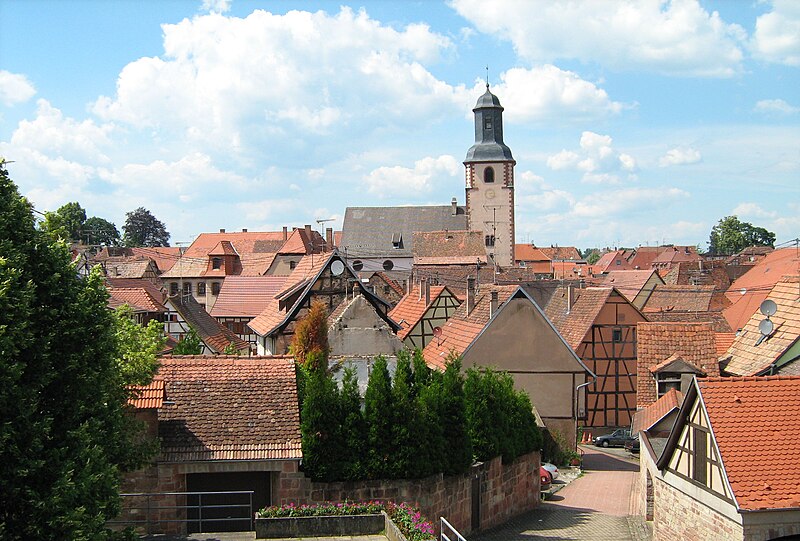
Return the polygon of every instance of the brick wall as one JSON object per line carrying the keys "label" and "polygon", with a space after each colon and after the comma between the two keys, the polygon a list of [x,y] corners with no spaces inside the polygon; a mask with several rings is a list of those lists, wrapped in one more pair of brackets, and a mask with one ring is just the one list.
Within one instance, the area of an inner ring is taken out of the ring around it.
{"label": "brick wall", "polygon": [[716,541],[721,539],[730,540],[743,539],[743,531],[742,526],[672,487],[657,477],[654,481],[655,498],[654,508],[653,541],[669,541],[685,539],[695,541]]}
{"label": "brick wall", "polygon": [[441,474],[418,480],[384,480],[331,483],[313,482],[298,471],[295,463],[286,463],[279,477],[278,496],[274,504],[309,504],[325,502],[381,500],[385,501],[408,502],[419,507],[424,516],[435,522],[443,515],[462,535],[472,531],[472,493],[473,481],[477,478],[480,488],[480,530],[486,529],[503,523],[515,516],[537,507],[540,502],[539,470],[540,458],[538,453],[534,452],[519,458],[513,464],[503,465],[499,457],[475,467],[465,474],[445,477]]}
{"label": "brick wall", "polygon": [[779,524],[744,525],[744,539],[747,541],[766,541],[792,535],[800,535],[800,525],[795,517],[795,522],[788,524]]}

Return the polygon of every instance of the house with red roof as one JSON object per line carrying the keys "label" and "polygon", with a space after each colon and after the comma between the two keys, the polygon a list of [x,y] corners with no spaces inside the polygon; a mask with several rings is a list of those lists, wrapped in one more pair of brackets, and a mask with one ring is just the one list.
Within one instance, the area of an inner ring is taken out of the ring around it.
{"label": "house with red roof", "polygon": [[286,276],[274,275],[270,276],[228,276],[223,283],[216,301],[210,311],[210,315],[245,341],[251,344],[254,350],[256,346],[256,336],[247,324],[264,310],[268,303],[281,289],[286,280]]}
{"label": "house with red roof", "polygon": [[144,287],[111,287],[107,289],[109,293],[108,306],[114,310],[124,305],[128,305],[132,311],[134,319],[138,324],[146,326],[152,319],[164,323],[167,310],[164,304],[165,297],[159,290],[154,293],[151,289]]}
{"label": "house with red roof", "polygon": [[665,284],[663,280],[656,271],[652,269],[646,270],[611,270],[603,274],[592,276],[586,281],[591,285],[605,287],[614,287],[628,299],[637,309],[641,310],[656,286]]}
{"label": "house with red roof", "polygon": [[604,253],[596,263],[592,265],[592,272],[595,274],[603,274],[615,270],[634,270],[634,268],[627,260],[625,250],[615,250]]}
{"label": "house with red roof", "polygon": [[606,429],[630,426],[633,415],[636,410],[636,377],[637,355],[636,324],[647,320],[645,316],[616,289],[609,287],[591,287],[582,289],[567,286],[557,289],[546,306],[545,313],[565,340],[598,379],[586,389],[586,417],[582,424],[588,427]]}
{"label": "house with red roof", "polygon": [[408,349],[424,349],[460,305],[461,301],[453,294],[447,286],[431,286],[427,280],[423,279],[420,284],[416,286],[406,295],[397,304],[388,315],[400,326],[397,335]]}
{"label": "house with red roof", "polygon": [[[122,493],[139,495],[123,496],[122,527],[135,519],[140,530],[153,534],[189,534],[199,531],[250,530],[250,520],[255,511],[265,506],[284,503],[290,482],[304,477],[299,470],[302,457],[299,412],[294,362],[291,357],[188,356],[162,358],[156,378],[151,385],[138,389],[131,403],[139,417],[148,422],[149,435],[160,440],[159,454],[146,467],[123,476]],[[200,504],[199,496],[175,494],[190,492],[217,492],[252,491],[252,502],[248,494],[203,494],[202,530],[197,509],[185,508]],[[187,517],[196,519],[186,524]]]}
{"label": "house with red roof", "polygon": [[721,310],[730,303],[726,298],[714,285],[666,284],[659,284],[654,288],[642,309],[649,321],[680,322],[699,322],[704,321],[712,323],[715,332],[726,333],[732,332]]}
{"label": "house with red roof", "polygon": [[164,304],[167,310],[165,324],[165,334],[167,338],[179,342],[193,329],[201,342],[201,354],[206,355],[218,355],[227,353],[232,349],[242,355],[251,355],[251,345],[213,317],[190,295],[177,295],[168,297]]}
{"label": "house with red roof", "polygon": [[642,462],[650,462],[643,470],[652,477],[653,541],[681,539],[705,540],[734,539],[749,541],[773,539],[796,539],[800,534],[800,469],[793,467],[800,452],[798,411],[800,407],[800,377],[794,376],[757,377],[693,379],[662,451],[643,447],[640,454]]}
{"label": "house with red roof", "polygon": [[529,243],[523,244],[516,244],[514,252],[515,256],[515,266],[530,268],[533,272],[545,274],[552,273],[552,258],[548,256],[540,249]]}
{"label": "house with red roof", "polygon": [[471,278],[464,302],[441,328],[441,333],[429,341],[422,353],[429,367],[441,370],[445,368],[451,355],[461,355],[464,368],[488,366],[509,372],[514,379],[516,387],[527,392],[535,408],[548,429],[559,432],[571,443],[575,444],[576,422],[586,414],[585,387],[595,379],[595,375],[575,353],[532,298],[521,286],[484,285],[477,291]]}

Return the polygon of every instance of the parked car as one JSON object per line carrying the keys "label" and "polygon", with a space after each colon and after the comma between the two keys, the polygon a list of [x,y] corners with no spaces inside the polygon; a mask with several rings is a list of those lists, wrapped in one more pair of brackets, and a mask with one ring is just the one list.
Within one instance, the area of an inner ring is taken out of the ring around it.
{"label": "parked car", "polygon": [[554,481],[558,479],[559,475],[559,471],[557,467],[553,464],[547,462],[540,465],[547,470],[551,475],[552,480]]}
{"label": "parked car", "polygon": [[638,437],[634,437],[633,439],[625,443],[625,449],[633,454],[638,454],[640,450],[640,441]]}
{"label": "parked car", "polygon": [[546,491],[550,489],[552,484],[552,477],[549,471],[542,466],[540,466],[540,489],[542,492]]}
{"label": "parked car", "polygon": [[630,429],[618,429],[610,434],[597,437],[594,440],[594,446],[611,447],[622,447],[629,441],[633,439]]}

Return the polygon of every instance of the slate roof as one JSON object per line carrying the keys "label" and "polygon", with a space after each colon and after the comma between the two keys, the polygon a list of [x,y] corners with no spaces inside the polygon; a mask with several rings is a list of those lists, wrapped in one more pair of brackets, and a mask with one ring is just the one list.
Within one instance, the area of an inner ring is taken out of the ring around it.
{"label": "slate roof", "polygon": [[297,394],[294,361],[289,357],[191,357],[163,358],[157,375],[165,382],[167,402],[159,410],[159,435],[161,439],[161,460],[167,462],[234,460],[298,459],[302,457]]}
{"label": "slate roof", "polygon": [[783,276],[800,274],[800,257],[796,248],[792,247],[775,250],[769,253],[766,257],[751,268],[747,272],[732,283],[726,294],[732,305],[722,311],[734,331],[743,328],[753,314],[757,312],[761,303],[767,296],[773,287]]}
{"label": "slate roof", "polygon": [[283,276],[229,276],[223,282],[218,297],[209,314],[215,317],[256,317],[265,309],[271,299],[282,289],[287,277]]}
{"label": "slate roof", "polygon": [[614,287],[630,301],[632,302],[652,276],[656,271],[652,269],[646,270],[611,270],[606,274],[588,279],[593,285],[610,287]]}
{"label": "slate roof", "polygon": [[424,293],[418,285],[413,288],[411,292],[403,297],[388,315],[393,320],[398,323],[401,327],[397,334],[400,339],[404,339],[410,331],[420,320],[428,308],[439,296],[447,288],[444,286],[430,286],[430,304],[426,304]]}
{"label": "slate roof", "polygon": [[[339,246],[351,258],[386,257],[413,257],[413,232],[450,230],[457,231],[467,229],[465,206],[458,206],[455,216],[452,211],[452,205],[440,206],[370,207],[348,207],[345,212],[342,235]],[[402,240],[399,248],[393,247],[392,240],[398,236]]]}
{"label": "slate roof", "polygon": [[139,287],[135,288],[110,288],[108,304],[112,308],[117,308],[125,304],[127,304],[136,311],[163,313],[166,309],[163,304],[158,299],[162,297],[155,298],[151,292],[145,287]]}
{"label": "slate roof", "polygon": [[646,313],[651,312],[702,312],[709,311],[713,294],[715,290],[715,286],[685,285],[674,285],[658,284],[651,293],[643,307],[642,311]]}
{"label": "slate roof", "polygon": [[725,471],[739,509],[753,510],[800,508],[800,468],[792,467],[800,453],[800,440],[797,436],[800,430],[800,376],[774,376],[770,377],[720,378],[707,378],[696,382],[711,425]]}
{"label": "slate roof", "polygon": [[660,364],[676,353],[685,361],[697,367],[710,376],[719,376],[719,370],[716,352],[715,334],[711,323],[684,323],[640,322],[637,326],[637,408],[644,408],[657,400],[656,385],[649,367]]}
{"label": "slate roof", "polygon": [[479,262],[486,265],[488,259],[486,253],[483,234],[479,231],[422,231],[413,233],[413,253],[415,265],[446,265],[450,264],[475,265]]}
{"label": "slate roof", "polygon": [[605,304],[613,292],[613,288],[602,288],[592,287],[584,289],[572,288],[573,302],[571,309],[567,311],[568,299],[568,291],[566,287],[559,287],[552,296],[544,311],[548,318],[573,350],[577,350]]}
{"label": "slate roof", "polygon": [[634,435],[641,431],[648,431],[673,411],[680,408],[683,400],[683,393],[673,388],[655,402],[647,407],[636,412],[631,428]]}
{"label": "slate roof", "polygon": [[165,393],[165,384],[162,378],[154,378],[152,382],[144,386],[134,386],[128,387],[132,394],[128,401],[128,404],[139,410],[150,409],[157,409],[162,407]]}
{"label": "slate roof", "polygon": [[725,355],[730,358],[725,367],[726,372],[733,375],[744,376],[760,375],[765,371],[788,349],[800,339],[800,276],[784,277],[773,287],[767,298],[775,302],[777,306],[777,312],[769,318],[775,327],[771,335],[758,343],[761,336],[759,325],[766,317],[759,311],[755,312],[736,337]]}
{"label": "slate roof", "polygon": [[177,295],[169,297],[171,304],[189,326],[194,329],[201,340],[216,354],[222,354],[232,342],[238,351],[249,351],[249,344],[219,322],[212,316],[190,295]]}

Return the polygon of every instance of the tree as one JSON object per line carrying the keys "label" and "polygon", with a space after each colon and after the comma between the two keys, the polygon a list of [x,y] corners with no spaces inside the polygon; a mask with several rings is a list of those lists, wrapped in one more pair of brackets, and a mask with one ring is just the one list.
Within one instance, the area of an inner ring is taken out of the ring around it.
{"label": "tree", "polygon": [[129,305],[124,305],[114,311],[115,325],[115,338],[118,348],[117,362],[123,379],[126,384],[140,386],[145,385],[151,381],[158,367],[158,355],[162,350],[166,341],[163,332],[163,325],[156,320],[152,320],[144,327],[133,321],[133,312]]}
{"label": "tree", "polygon": [[365,395],[365,409],[364,414],[367,426],[367,441],[368,445],[367,462],[368,475],[372,478],[387,478],[391,475],[390,467],[393,456],[393,411],[391,382],[386,357],[380,356],[375,359],[369,379]]}
{"label": "tree", "polygon": [[448,475],[462,473],[468,469],[472,463],[473,456],[472,447],[467,428],[465,406],[464,381],[461,371],[461,358],[451,353],[441,381],[440,408],[441,421],[446,452],[443,473]]}
{"label": "tree", "polygon": [[0,412],[0,488],[0,538],[13,540],[32,539],[104,539],[112,535],[105,528],[106,521],[118,514],[120,473],[139,466],[143,458],[141,439],[132,417],[126,413],[129,394],[119,362],[119,350],[114,334],[114,317],[107,307],[108,295],[98,271],[81,280],[71,267],[68,246],[53,241],[47,233],[36,229],[31,205],[19,194],[0,159],[0,341]]}
{"label": "tree", "polygon": [[62,206],[54,212],[46,212],[44,221],[41,225],[42,229],[54,238],[74,242],[80,242],[84,237],[81,235],[86,218],[86,212],[78,202],[71,202]]}
{"label": "tree", "polygon": [[397,366],[392,388],[393,413],[395,418],[392,427],[392,439],[394,452],[391,468],[392,476],[396,478],[410,478],[415,476],[416,464],[419,457],[418,446],[424,444],[419,438],[419,432],[420,424],[418,416],[410,354],[406,349],[397,354]]}
{"label": "tree", "polygon": [[327,370],[327,361],[330,350],[328,340],[327,307],[321,302],[314,302],[305,316],[299,320],[296,326],[290,349],[295,361],[311,370],[320,369]]}
{"label": "tree", "polygon": [[352,368],[345,368],[340,396],[341,433],[344,450],[342,454],[343,463],[341,471],[344,480],[359,480],[365,478],[364,461],[364,455],[366,447],[367,430],[361,406],[361,399],[356,371]]}
{"label": "tree", "polygon": [[315,370],[307,373],[304,396],[301,413],[301,439],[304,471],[314,480],[329,481],[338,480],[342,475],[339,465],[344,459],[340,423],[340,402],[336,384],[326,371]]}
{"label": "tree", "polygon": [[721,218],[711,231],[709,241],[709,252],[713,254],[730,255],[737,253],[750,246],[768,246],[773,247],[776,239],[775,234],[761,227],[757,227],[747,222],[741,222],[736,215]]}
{"label": "tree", "polygon": [[202,343],[194,328],[190,327],[188,332],[182,336],[180,340],[173,349],[173,355],[198,355],[202,354],[202,350],[203,348]]}
{"label": "tree", "polygon": [[81,238],[88,241],[86,242],[91,245],[112,246],[118,246],[120,239],[120,235],[115,225],[111,222],[99,217],[93,216],[85,221],[82,228],[83,233]]}
{"label": "tree", "polygon": [[126,221],[123,227],[123,241],[126,247],[148,247],[169,246],[169,242],[170,235],[167,231],[165,225],[151,214],[149,210],[139,206],[136,210],[126,213]]}

